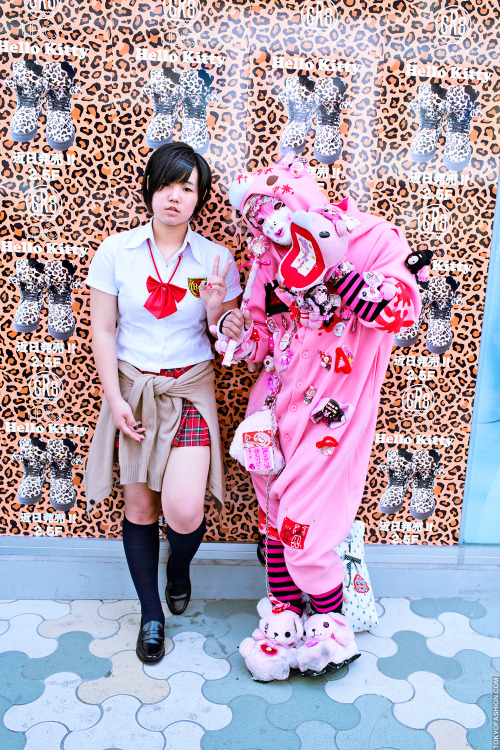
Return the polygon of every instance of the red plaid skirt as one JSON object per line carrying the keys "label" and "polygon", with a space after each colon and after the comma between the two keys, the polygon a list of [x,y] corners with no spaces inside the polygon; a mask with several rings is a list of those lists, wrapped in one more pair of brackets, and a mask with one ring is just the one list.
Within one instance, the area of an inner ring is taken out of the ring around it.
{"label": "red plaid skirt", "polygon": [[[210,441],[209,430],[206,422],[191,402],[183,399],[183,402],[180,425],[172,442],[172,447],[210,446]],[[172,377],[176,379],[183,373],[192,368],[192,365],[184,368],[178,368],[165,370],[161,370],[160,374]],[[117,433],[115,444],[118,448],[118,431]]]}
{"label": "red plaid skirt", "polygon": [[172,442],[172,447],[201,446],[210,446],[209,428],[206,422],[191,402],[183,399],[183,405],[180,425]]}

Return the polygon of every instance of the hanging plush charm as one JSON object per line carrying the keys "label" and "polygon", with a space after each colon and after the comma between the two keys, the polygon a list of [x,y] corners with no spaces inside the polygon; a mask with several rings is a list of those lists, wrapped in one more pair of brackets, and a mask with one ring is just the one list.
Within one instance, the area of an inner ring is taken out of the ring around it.
{"label": "hanging plush charm", "polygon": [[[269,241],[264,237],[252,238],[249,242],[249,248],[252,260],[252,264],[240,307],[241,314],[244,312],[249,302],[254,286],[258,271],[262,263],[262,257],[269,246]],[[229,367],[234,363],[233,356],[238,345],[238,341],[232,339],[228,342],[222,363],[224,366]]]}

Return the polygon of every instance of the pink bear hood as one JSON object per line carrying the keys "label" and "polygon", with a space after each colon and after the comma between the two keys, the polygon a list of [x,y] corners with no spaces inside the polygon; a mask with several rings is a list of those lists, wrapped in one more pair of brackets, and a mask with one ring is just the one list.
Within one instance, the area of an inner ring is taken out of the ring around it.
{"label": "pink bear hood", "polygon": [[293,212],[301,210],[308,210],[312,207],[328,207],[328,200],[319,188],[315,180],[302,162],[285,158],[271,167],[259,170],[253,174],[247,173],[240,174],[232,184],[229,190],[229,199],[234,208],[240,211],[249,230],[255,237],[259,237],[263,234],[249,222],[245,214],[245,204],[252,195],[262,195],[269,196],[281,201]]}

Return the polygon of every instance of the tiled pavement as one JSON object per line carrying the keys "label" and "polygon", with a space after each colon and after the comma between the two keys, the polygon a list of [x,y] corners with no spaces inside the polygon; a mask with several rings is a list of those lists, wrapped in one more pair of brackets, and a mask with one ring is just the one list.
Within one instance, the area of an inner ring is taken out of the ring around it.
{"label": "tiled pavement", "polygon": [[137,660],[134,649],[140,619],[137,601],[0,601],[0,750],[225,750],[445,750],[492,750],[492,677],[500,674],[500,604],[499,600],[431,599],[381,599],[378,604],[381,619],[376,630],[356,636],[363,657],[338,673],[310,680],[295,674],[289,681],[264,684],[252,681],[237,650],[238,643],[253,631],[258,619],[253,601],[193,601],[184,616],[167,618],[167,655],[159,665],[145,667]]}

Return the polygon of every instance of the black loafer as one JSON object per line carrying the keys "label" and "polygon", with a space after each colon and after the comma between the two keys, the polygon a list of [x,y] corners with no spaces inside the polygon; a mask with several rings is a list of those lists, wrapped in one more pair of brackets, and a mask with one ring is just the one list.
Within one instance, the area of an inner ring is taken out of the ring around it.
{"label": "black loafer", "polygon": [[165,597],[167,605],[171,613],[175,615],[180,615],[185,611],[189,603],[191,596],[191,583],[189,579],[178,582],[167,582],[165,593]]}
{"label": "black loafer", "polygon": [[139,659],[146,664],[151,664],[159,662],[163,658],[165,651],[165,644],[164,627],[160,621],[152,620],[143,626],[141,621],[141,626],[137,641],[136,652]]}

